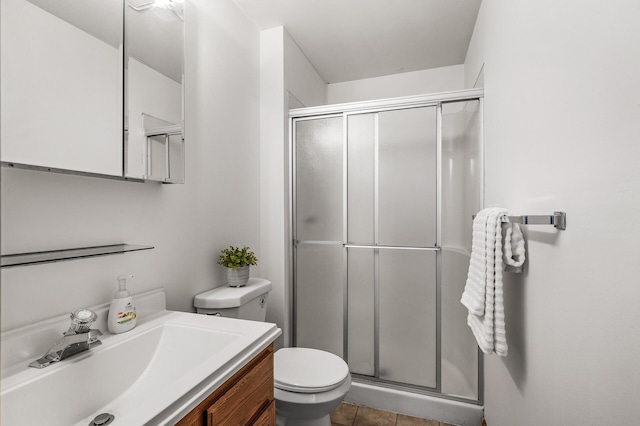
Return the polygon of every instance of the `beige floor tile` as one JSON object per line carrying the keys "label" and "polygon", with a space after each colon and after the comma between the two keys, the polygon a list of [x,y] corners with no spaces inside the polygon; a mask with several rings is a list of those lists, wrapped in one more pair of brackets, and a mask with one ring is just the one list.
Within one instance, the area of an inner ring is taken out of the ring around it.
{"label": "beige floor tile", "polygon": [[430,420],[407,416],[406,415],[398,414],[397,421],[397,426],[438,426],[442,425],[438,421]]}
{"label": "beige floor tile", "polygon": [[346,403],[341,403],[330,415],[332,425],[349,426],[353,424],[358,409],[357,405]]}
{"label": "beige floor tile", "polygon": [[397,414],[389,412],[366,407],[359,406],[353,426],[396,426]]}

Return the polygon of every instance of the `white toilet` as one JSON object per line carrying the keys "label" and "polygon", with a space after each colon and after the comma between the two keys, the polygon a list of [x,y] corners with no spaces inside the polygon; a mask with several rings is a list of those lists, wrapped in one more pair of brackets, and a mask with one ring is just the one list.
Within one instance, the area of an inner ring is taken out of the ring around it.
{"label": "white toilet", "polygon": [[[309,348],[282,348],[274,354],[274,394],[276,402],[277,425],[282,426],[331,426],[329,414],[339,405],[351,387],[351,378],[348,366],[341,358],[331,353]],[[271,282],[265,279],[251,278],[245,287],[219,287],[195,296],[194,305],[198,313],[211,315],[260,321],[265,321],[267,297],[272,288]]]}

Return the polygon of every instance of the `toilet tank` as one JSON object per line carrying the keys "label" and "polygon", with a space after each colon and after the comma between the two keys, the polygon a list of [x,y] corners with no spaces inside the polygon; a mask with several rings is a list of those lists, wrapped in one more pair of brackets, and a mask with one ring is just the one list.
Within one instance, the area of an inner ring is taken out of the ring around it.
{"label": "toilet tank", "polygon": [[268,294],[272,288],[271,282],[265,279],[257,278],[250,278],[246,286],[240,287],[221,286],[197,295],[194,298],[194,305],[197,313],[258,321],[265,321],[266,315],[266,305]]}

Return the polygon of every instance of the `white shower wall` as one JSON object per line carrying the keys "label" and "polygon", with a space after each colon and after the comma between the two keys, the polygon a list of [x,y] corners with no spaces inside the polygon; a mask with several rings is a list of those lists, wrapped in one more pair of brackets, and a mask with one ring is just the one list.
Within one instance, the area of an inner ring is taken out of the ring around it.
{"label": "white shower wall", "polygon": [[442,385],[443,393],[471,399],[479,398],[478,349],[475,340],[466,322],[467,312],[460,300],[464,287],[469,264],[471,245],[472,216],[482,208],[483,194],[483,172],[481,106],[480,101],[443,104],[442,123],[442,216],[441,220],[442,234]]}

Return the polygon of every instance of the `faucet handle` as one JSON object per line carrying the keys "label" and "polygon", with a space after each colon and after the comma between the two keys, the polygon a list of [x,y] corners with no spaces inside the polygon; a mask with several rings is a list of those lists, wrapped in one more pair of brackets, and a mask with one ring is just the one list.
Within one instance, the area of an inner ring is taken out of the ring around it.
{"label": "faucet handle", "polygon": [[88,332],[93,322],[97,319],[97,314],[93,311],[85,308],[74,311],[70,314],[71,322],[69,332],[80,333],[84,333]]}

